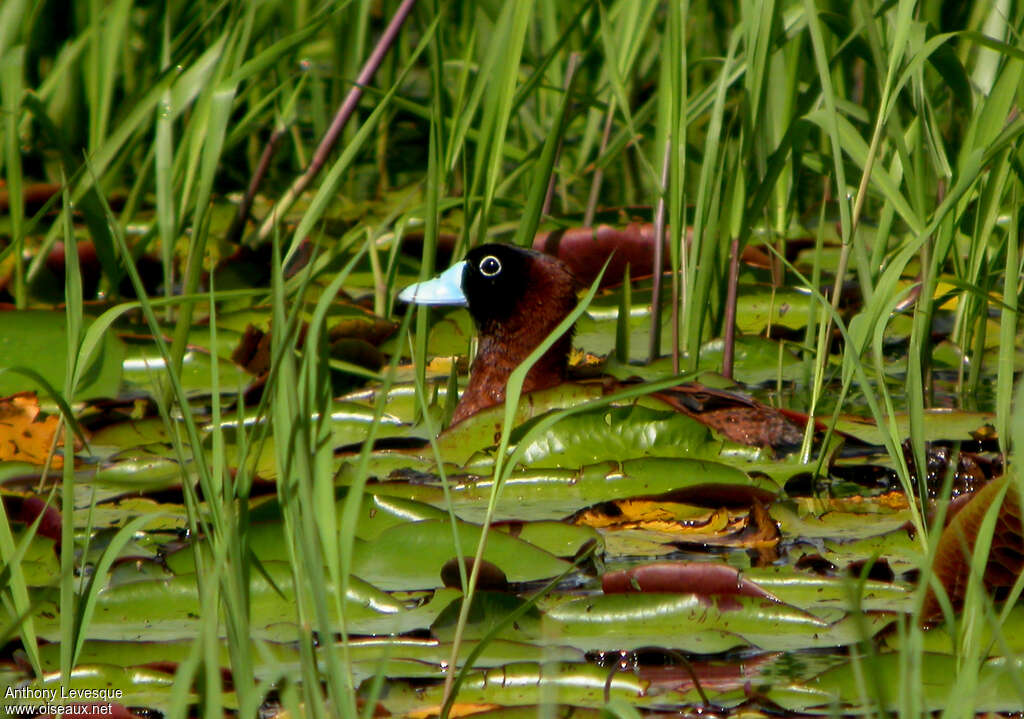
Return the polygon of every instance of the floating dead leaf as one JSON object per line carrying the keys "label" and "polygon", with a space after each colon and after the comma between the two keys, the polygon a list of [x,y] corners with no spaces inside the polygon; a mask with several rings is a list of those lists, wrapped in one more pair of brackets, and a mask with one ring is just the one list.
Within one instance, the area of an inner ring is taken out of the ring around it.
{"label": "floating dead leaf", "polygon": [[[37,465],[44,465],[54,445],[54,437],[60,426],[59,416],[42,416],[37,397],[34,392],[24,392],[0,399],[0,461],[19,461]],[[59,454],[53,454],[51,468],[60,469],[63,465],[63,457]],[[58,442],[56,446],[63,446],[63,442]]]}
{"label": "floating dead leaf", "polygon": [[819,514],[830,512],[842,512],[866,514],[875,513],[882,509],[892,511],[901,511],[909,508],[909,503],[906,496],[902,491],[896,490],[872,496],[859,495],[833,498],[808,502],[808,508],[813,512]]}
{"label": "floating dead leaf", "polygon": [[[679,544],[724,547],[740,547],[773,553],[780,538],[778,527],[760,503],[756,502],[744,509],[721,507],[711,509],[645,497],[639,497],[605,502],[578,512],[571,520],[575,523],[617,533],[644,532],[648,539],[664,544]],[[614,555],[616,543],[614,536],[606,535],[609,553]]]}
{"label": "floating dead leaf", "polygon": [[733,536],[747,527],[749,511],[723,508],[712,509],[696,508],[689,505],[668,503],[645,498],[630,498],[601,503],[577,513],[573,518],[574,523],[609,530],[642,530],[677,535],[677,539],[706,542]]}
{"label": "floating dead leaf", "polygon": [[653,395],[667,404],[699,421],[729,439],[749,446],[776,447],[799,444],[803,437],[802,432],[781,411],[760,404],[742,395],[693,384],[679,386]]}
{"label": "floating dead leaf", "polygon": [[269,333],[261,330],[250,323],[242,335],[231,356],[232,361],[242,367],[251,374],[258,376],[268,372],[270,366],[271,338]]}
{"label": "floating dead leaf", "polygon": [[[953,518],[941,534],[933,566],[933,570],[945,590],[954,609],[962,608],[970,574],[970,566],[982,522],[992,504],[1002,498],[997,517],[983,579],[986,590],[995,597],[1012,587],[1024,568],[1024,533],[1020,497],[1015,485],[1006,486],[1009,479],[1005,477],[987,483]],[[941,617],[941,606],[933,591],[929,589],[922,612],[924,620],[933,620]]]}
{"label": "floating dead leaf", "polygon": [[582,350],[574,347],[570,352],[569,361],[571,371],[574,377],[595,377],[600,375],[604,368],[606,358]]}
{"label": "floating dead leaf", "polygon": [[990,424],[984,424],[977,430],[970,432],[973,439],[980,441],[989,441],[998,439],[998,434],[994,426]]}
{"label": "floating dead leaf", "polygon": [[713,410],[694,416],[699,420],[729,439],[747,445],[776,447],[799,444],[802,439],[801,432],[779,412],[766,407],[736,407]]}
{"label": "floating dead leaf", "polygon": [[752,522],[743,536],[744,546],[757,551],[757,556],[754,562],[754,566],[767,566],[779,560],[778,546],[781,539],[781,533],[778,525],[772,518],[766,506],[760,503],[754,503],[751,508],[750,517]]}
{"label": "floating dead leaf", "polygon": [[[349,308],[360,314],[339,318],[331,324],[327,333],[331,356],[369,368],[377,369],[383,364],[385,357],[377,348],[379,344],[392,335],[398,326],[394,323],[359,309]],[[271,334],[249,323],[232,354],[231,359],[251,374],[261,376],[270,370]],[[309,326],[304,323],[300,328],[296,346],[302,348]]]}
{"label": "floating dead leaf", "polygon": [[330,342],[330,357],[374,370],[379,370],[387,360],[387,356],[371,344],[361,339],[342,338]]}
{"label": "floating dead leaf", "polygon": [[378,345],[393,335],[398,326],[396,323],[366,312],[357,316],[338,319],[331,324],[328,331],[328,338],[333,342],[343,338],[361,340],[374,346]]}

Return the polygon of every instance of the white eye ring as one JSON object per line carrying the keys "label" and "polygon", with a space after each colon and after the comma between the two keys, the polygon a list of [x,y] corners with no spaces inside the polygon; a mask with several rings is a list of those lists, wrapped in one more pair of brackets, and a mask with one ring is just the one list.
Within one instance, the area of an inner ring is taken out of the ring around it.
{"label": "white eye ring", "polygon": [[502,267],[500,260],[495,255],[488,255],[481,260],[479,264],[479,269],[482,275],[489,277],[493,277],[501,273]]}

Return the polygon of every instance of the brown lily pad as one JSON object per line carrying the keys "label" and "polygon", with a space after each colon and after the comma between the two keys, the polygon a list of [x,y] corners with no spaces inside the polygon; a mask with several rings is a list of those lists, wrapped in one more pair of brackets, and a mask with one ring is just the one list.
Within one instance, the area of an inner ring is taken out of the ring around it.
{"label": "brown lily pad", "polygon": [[[976,493],[949,523],[941,535],[933,567],[935,573],[945,590],[954,610],[962,609],[970,575],[970,568],[982,522],[994,502],[1001,501],[985,567],[983,579],[986,590],[995,597],[1013,586],[1024,567],[1024,531],[1019,493],[1008,477],[992,481]],[[922,612],[922,617],[929,621],[941,616],[941,604],[930,588]]]}
{"label": "brown lily pad", "polygon": [[676,562],[659,562],[608,573],[602,579],[602,589],[605,594],[640,592],[671,593],[693,593],[707,595],[736,595],[761,598],[780,603],[779,598],[743,577],[740,571],[728,565],[703,562],[680,561]]}

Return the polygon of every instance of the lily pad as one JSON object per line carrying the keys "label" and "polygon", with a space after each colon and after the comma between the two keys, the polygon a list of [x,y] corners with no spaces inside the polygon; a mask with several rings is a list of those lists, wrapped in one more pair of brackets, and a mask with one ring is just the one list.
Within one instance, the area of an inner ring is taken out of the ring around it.
{"label": "lily pad", "polygon": [[[518,447],[522,454],[522,465],[535,468],[574,468],[612,459],[623,460],[657,457],[715,458],[721,451],[723,443],[713,439],[707,426],[687,416],[673,411],[656,411],[645,406],[600,408],[575,414],[560,421],[543,434]],[[517,429],[512,441],[519,441],[529,429],[529,425]]]}
{"label": "lily pad", "polygon": [[[652,457],[621,462],[604,462],[586,466],[576,470],[562,469],[525,470],[513,472],[502,485],[494,516],[499,520],[531,520],[564,518],[582,508],[613,499],[642,496],[654,496],[688,489],[697,492],[702,487],[730,485],[753,488],[775,493],[779,488],[770,479],[750,476],[736,468],[720,462],[681,458],[677,459]],[[449,475],[449,495],[456,513],[461,517],[472,521],[481,519],[493,486],[492,476],[464,475]],[[417,473],[412,481],[397,479],[375,483],[372,491],[377,494],[404,497],[439,506],[445,506],[446,497],[438,477]]]}
{"label": "lily pad", "polygon": [[[831,715],[837,710],[854,710],[864,706],[864,699],[871,699],[884,711],[897,711],[901,702],[901,678],[906,670],[906,660],[895,652],[861,660],[856,664],[851,662],[831,668],[806,684],[808,690],[818,695],[809,701],[769,695],[771,699],[787,710],[809,712],[816,711]],[[1019,660],[992,659],[982,664],[972,691],[971,706],[975,712],[1017,712],[1023,703],[1019,679],[1024,667]],[[949,707],[954,693],[961,690],[949,680],[959,672],[956,658],[949,655],[928,653],[920,655],[918,669],[914,673],[915,697],[921,709],[927,712],[941,711]],[[865,698],[864,669],[869,670],[873,676],[884,677],[885,681],[871,683],[869,690],[873,693]],[[881,696],[874,695],[880,689]]]}
{"label": "lily pad", "polygon": [[[106,587],[99,594],[93,619],[88,628],[89,638],[123,641],[155,641],[198,637],[201,627],[197,580],[195,574],[183,574],[163,579],[149,579]],[[343,602],[347,630],[359,633],[381,633],[404,632],[427,626],[456,593],[443,589],[429,598],[447,597],[439,603],[425,602],[413,608],[354,578]],[[297,624],[293,578],[288,565],[268,561],[263,565],[275,582],[273,586],[254,571],[250,588],[252,637],[274,641],[295,641],[300,628]],[[46,588],[33,590],[34,626],[39,636],[50,641],[60,641],[59,589]],[[333,631],[341,631],[340,617],[332,616]],[[14,618],[6,615],[2,621],[12,622]]]}
{"label": "lily pad", "polygon": [[[357,548],[353,562],[353,573],[371,583],[383,589],[435,588],[441,586],[441,570],[444,564],[457,556],[452,529],[448,521],[428,520],[402,524],[385,530],[376,539]],[[511,582],[524,582],[551,578],[567,570],[571,564],[526,542],[501,532],[492,532],[488,537],[483,558],[500,568]],[[472,556],[480,537],[480,527],[459,523],[458,534],[463,556]]]}
{"label": "lily pad", "polygon": [[[995,414],[986,412],[970,412],[961,410],[932,409],[924,411],[923,417],[924,441],[951,440],[968,440],[972,438],[972,433],[982,429],[987,425],[995,425]],[[837,430],[868,444],[877,445],[884,445],[882,431],[870,420],[846,416],[840,418],[836,425]],[[910,422],[908,414],[902,413],[895,416],[897,436],[901,439],[910,436]]]}
{"label": "lily pad", "polygon": [[[896,615],[888,612],[870,612],[857,617],[848,616],[841,609],[820,611],[812,614],[787,604],[751,597],[707,597],[691,594],[620,594],[577,599],[546,609],[546,620],[559,622],[554,634],[561,642],[588,650],[616,650],[658,646],[705,654],[721,652],[744,646],[756,647],[766,651],[778,651],[849,645],[873,635],[895,620]],[[775,587],[763,585],[765,589],[775,592]]]}
{"label": "lily pad", "polygon": [[[62,391],[64,386],[68,353],[67,334],[67,319],[65,313],[32,310],[3,312],[0,321],[0,369],[23,368],[31,370],[40,376],[53,388]],[[105,332],[81,377],[74,396],[78,400],[118,396],[122,378],[122,361],[126,352],[124,344],[113,332]],[[0,397],[18,392],[33,391],[44,394],[45,390],[41,384],[20,372],[4,371],[0,373]]]}

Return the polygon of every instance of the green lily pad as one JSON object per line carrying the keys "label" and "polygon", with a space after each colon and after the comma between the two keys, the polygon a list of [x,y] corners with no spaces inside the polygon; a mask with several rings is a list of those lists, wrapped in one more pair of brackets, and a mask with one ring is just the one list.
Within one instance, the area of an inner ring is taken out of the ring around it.
{"label": "green lily pad", "polygon": [[[56,541],[48,537],[44,537],[36,533],[32,538],[20,562],[20,567],[25,583],[30,586],[38,586],[52,583],[59,575],[59,550],[56,546]],[[16,524],[13,528],[14,545],[19,547],[24,539],[25,533],[23,527]]]}
{"label": "green lily pad", "polygon": [[[390,590],[440,588],[442,567],[457,556],[451,526],[446,512],[415,502],[387,497],[366,496],[363,501],[354,549],[352,573],[377,587]],[[484,559],[498,566],[512,582],[521,582],[548,578],[565,571],[568,565],[565,561],[517,536],[495,529],[489,534]],[[254,522],[247,535],[249,550],[263,563],[287,562],[289,558],[283,523],[279,521]],[[538,528],[532,532],[554,550],[566,552],[563,556],[572,556],[586,542],[598,538],[592,529],[569,527],[561,541],[555,541],[551,532]],[[472,556],[480,537],[480,527],[460,522],[458,528],[463,556]],[[187,548],[167,556],[166,564],[174,572],[182,574],[194,571],[194,553]],[[404,518],[397,515],[404,509],[410,512]]]}
{"label": "green lily pad", "polygon": [[892,582],[869,580],[860,583],[853,577],[837,577],[821,576],[799,571],[789,566],[772,566],[744,570],[743,578],[752,581],[784,602],[816,615],[823,611],[836,609],[845,610],[855,606],[867,611],[912,611],[914,599],[914,587]]}
{"label": "green lily pad", "polygon": [[433,324],[428,339],[427,353],[432,356],[448,356],[467,355],[470,345],[470,341],[475,334],[475,330],[472,319],[467,310],[463,309],[455,309],[450,311]]}
{"label": "green lily pad", "polygon": [[[884,711],[897,711],[901,702],[902,680],[907,667],[906,660],[894,652],[833,667],[806,684],[811,693],[809,701],[767,694],[770,699],[787,710],[809,712],[817,711],[831,715],[837,710],[859,710],[867,698]],[[993,659],[982,664],[970,697],[958,697],[958,701],[967,700],[974,712],[1018,712],[1023,703],[1019,677],[1024,668],[1020,660]],[[963,691],[951,679],[958,676],[957,658],[949,655],[923,653],[913,678],[915,698],[921,709],[927,712],[937,712],[947,708],[956,692]],[[865,684],[865,672],[870,672],[869,676],[885,679]]]}
{"label": "green lily pad", "polygon": [[153,491],[178,485],[189,476],[189,469],[176,461],[160,456],[155,456],[140,448],[129,451],[112,463],[89,472],[89,476],[99,487],[103,487],[116,493],[127,491]]}
{"label": "green lily pad", "polygon": [[[50,673],[40,679],[27,684],[25,688],[54,693],[52,701],[46,698],[52,695],[40,693],[17,702],[32,706],[48,705],[53,706],[65,705],[75,702],[97,703],[106,708],[112,703],[124,706],[145,706],[166,712],[170,710],[175,676],[165,670],[142,667],[127,668],[101,664],[83,664],[74,668],[67,682],[58,671]],[[222,695],[226,709],[237,709],[237,701],[233,692],[225,691]],[[90,699],[91,692],[105,692],[93,695]],[[195,701],[195,695],[190,692],[189,696]]]}
{"label": "green lily pad", "polygon": [[[657,457],[717,458],[724,444],[712,438],[711,431],[703,424],[685,415],[672,411],[659,411],[640,406],[627,407],[606,407],[575,414],[558,422],[544,433],[518,448],[522,453],[522,465],[535,468],[574,468],[612,459],[621,460]],[[528,424],[517,429],[512,441],[520,441],[529,428]]]}
{"label": "green lily pad", "polygon": [[757,333],[764,331],[770,326],[792,329],[799,329],[806,327],[809,317],[811,304],[814,300],[809,292],[783,287],[773,287],[769,285],[740,283],[737,294],[736,319],[737,328],[742,332]]}
{"label": "green lily pad", "polygon": [[[1024,649],[1024,604],[1018,603],[1009,610],[1005,619],[994,632],[991,622],[984,622],[979,624],[975,641],[976,646],[989,647],[991,657],[1005,656],[1006,651],[1020,656]],[[925,652],[955,655],[957,650],[954,646],[950,628],[943,623],[923,632],[920,639],[921,647]],[[885,637],[885,644],[889,649],[898,650],[905,648],[903,638],[897,633]]]}
{"label": "green lily pad", "polygon": [[569,601],[546,609],[546,620],[560,623],[554,633],[561,642],[588,650],[615,650],[659,646],[704,654],[721,652],[744,646],[756,647],[765,651],[780,651],[849,645],[873,635],[895,620],[896,614],[884,612],[868,612],[856,617],[848,616],[841,609],[820,611],[812,614],[787,604],[746,596],[708,598],[692,594],[619,594],[590,597]]}
{"label": "green lily pad", "polygon": [[[444,461],[461,465],[466,463],[474,453],[493,446],[498,442],[504,422],[505,408],[503,404],[485,409],[442,433],[438,439],[438,447]],[[553,388],[525,394],[516,409],[513,422],[516,426],[552,410],[576,406],[600,397],[605,393],[602,385],[595,383],[563,383]]]}
{"label": "green lily pad", "polygon": [[[204,396],[212,393],[212,372],[215,361],[217,366],[219,390],[222,395],[232,395],[241,393],[253,382],[253,377],[229,360],[195,349],[191,349],[184,354],[179,379],[187,396],[191,397]],[[124,381],[137,390],[152,394],[158,391],[158,382],[164,382],[165,364],[155,345],[133,345],[128,349],[124,364]]]}
{"label": "green lily pad", "polygon": [[[157,641],[197,637],[202,627],[196,577],[193,573],[162,579],[149,579],[106,587],[99,593],[94,616],[86,632],[87,638],[123,641]],[[426,597],[430,600],[412,608],[354,577],[343,603],[347,630],[356,633],[383,633],[404,632],[426,627],[458,592],[440,591]],[[252,637],[274,641],[295,641],[301,629],[298,624],[292,575],[288,565],[268,561],[264,566],[276,584],[277,590],[258,572],[253,572],[250,589]],[[46,588],[33,590],[34,626],[39,636],[50,641],[60,641],[59,589]],[[340,617],[331,616],[333,631],[341,631]],[[0,620],[10,623],[14,619],[4,611]]]}
{"label": "green lily pad", "polygon": [[[968,440],[972,438],[972,433],[995,423],[995,414],[986,412],[970,412],[961,410],[931,409],[925,411],[923,417],[924,441],[953,440]],[[867,444],[884,445],[882,431],[870,420],[851,417],[841,417],[836,424],[836,430],[850,435]],[[900,413],[895,416],[897,437],[901,439],[910,436],[910,422],[908,414]]]}
{"label": "green lily pad", "polygon": [[828,538],[840,541],[860,539],[872,536],[885,535],[898,529],[910,526],[911,514],[909,509],[893,510],[880,503],[860,502],[843,504],[809,498],[798,498],[774,504],[770,511],[784,533],[790,536],[806,538]]}
{"label": "green lily pad", "polygon": [[[57,391],[63,391],[68,353],[66,315],[62,312],[28,310],[4,312],[0,321],[0,370],[20,367],[32,370],[39,375]],[[104,397],[115,397],[119,395],[122,377],[122,362],[126,350],[123,342],[112,332],[105,332],[75,391],[75,400],[82,400]],[[34,380],[18,372],[0,371],[0,396],[5,396],[23,391],[34,391],[44,394],[43,386]],[[86,319],[85,328],[91,323]]]}
{"label": "green lily pad", "polygon": [[[387,529],[375,539],[356,548],[352,573],[383,589],[433,588],[441,585],[441,570],[444,564],[457,557],[452,529],[448,521],[427,520],[402,524]],[[511,582],[524,582],[550,578],[564,572],[570,567],[569,563],[526,542],[501,532],[490,532],[483,558],[501,569]],[[473,525],[458,524],[458,534],[463,556],[472,556],[480,539],[481,529]]]}
{"label": "green lily pad", "polygon": [[[495,518],[500,521],[519,520],[560,519],[588,506],[611,500],[630,497],[658,495],[673,491],[698,488],[707,485],[734,485],[754,488],[774,493],[779,489],[771,479],[748,475],[739,469],[720,462],[681,458],[677,459],[652,457],[621,462],[604,462],[576,469],[544,469],[516,471],[503,483],[496,507]],[[449,491],[453,507],[459,516],[471,521],[481,520],[493,486],[492,476],[449,475]],[[375,483],[372,490],[375,494],[405,497],[441,507],[445,506],[446,496],[438,479],[428,483],[427,476],[417,474],[414,481],[394,480]],[[343,482],[350,475],[342,474]]]}
{"label": "green lily pad", "polygon": [[[677,697],[664,694],[651,695],[649,683],[633,673],[615,672],[591,663],[543,664],[530,662],[512,664],[494,669],[470,673],[459,689],[459,702],[471,705],[531,706],[531,716],[537,716],[535,704],[565,704],[573,707],[571,716],[576,718],[578,707],[604,707],[607,703],[606,695],[613,700],[627,700],[630,706],[650,706],[672,703]],[[426,706],[439,706],[443,700],[443,686],[424,686],[419,682],[389,682],[387,695],[379,697],[380,705],[393,715],[408,715]],[[538,660],[544,655],[538,652]]]}
{"label": "green lily pad", "polygon": [[[783,342],[750,335],[738,335],[734,341],[733,375],[737,382],[755,386],[766,382],[787,381],[801,381],[808,370],[808,365],[791,351]],[[724,348],[724,340],[720,338],[710,340],[701,346],[699,369],[721,371]]]}

